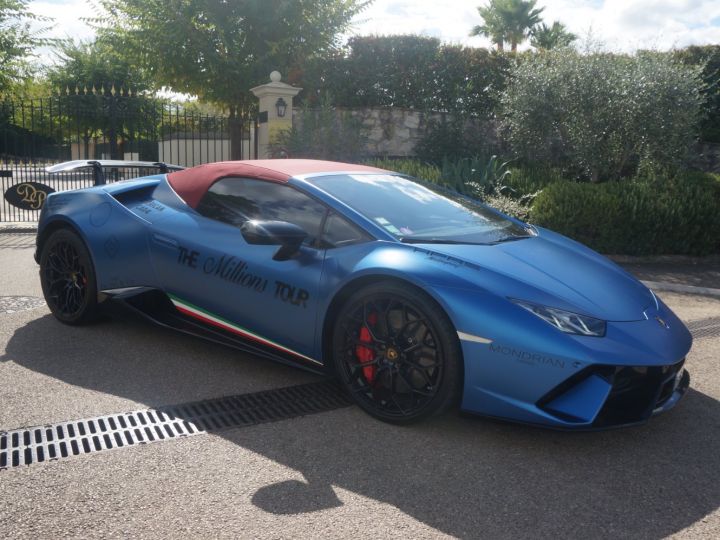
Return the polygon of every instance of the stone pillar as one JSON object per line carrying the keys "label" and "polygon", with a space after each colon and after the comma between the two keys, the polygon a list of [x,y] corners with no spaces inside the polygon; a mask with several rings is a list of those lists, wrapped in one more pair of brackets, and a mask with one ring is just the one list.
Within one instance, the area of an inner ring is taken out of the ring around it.
{"label": "stone pillar", "polygon": [[[302,89],[281,82],[281,74],[277,71],[273,71],[270,75],[270,83],[255,87],[250,90],[259,100],[258,159],[269,158],[269,144],[279,133],[292,127],[293,99]],[[278,114],[278,101],[285,104],[285,114],[281,118]]]}

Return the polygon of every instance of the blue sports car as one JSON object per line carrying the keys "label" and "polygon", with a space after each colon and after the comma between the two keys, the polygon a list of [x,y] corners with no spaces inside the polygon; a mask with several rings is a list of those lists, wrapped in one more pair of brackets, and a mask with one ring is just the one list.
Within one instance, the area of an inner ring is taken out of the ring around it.
{"label": "blue sports car", "polygon": [[[36,255],[44,294],[51,312],[64,324],[83,324],[95,318],[105,302],[120,302],[160,324],[310,370],[335,374],[359,406],[378,419],[402,424],[428,417],[457,404],[467,412],[555,428],[595,429],[640,423],[674,406],[689,387],[689,375],[682,365],[693,341],[686,327],[652,291],[607,259],[562,235],[515,220],[470,198],[436,188],[400,174],[367,166],[308,160],[259,160],[214,163],[182,170],[159,163],[161,174],[49,195],[39,221]],[[54,172],[107,163],[72,162],[51,168]]]}

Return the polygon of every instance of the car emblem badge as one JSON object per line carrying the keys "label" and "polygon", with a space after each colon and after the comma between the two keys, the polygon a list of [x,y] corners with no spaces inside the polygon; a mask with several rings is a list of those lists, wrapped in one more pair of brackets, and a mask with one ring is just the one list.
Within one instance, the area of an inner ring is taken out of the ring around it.
{"label": "car emblem badge", "polygon": [[659,316],[655,316],[655,320],[657,321],[659,325],[667,329],[669,329],[669,325],[666,323],[664,319],[663,319]]}

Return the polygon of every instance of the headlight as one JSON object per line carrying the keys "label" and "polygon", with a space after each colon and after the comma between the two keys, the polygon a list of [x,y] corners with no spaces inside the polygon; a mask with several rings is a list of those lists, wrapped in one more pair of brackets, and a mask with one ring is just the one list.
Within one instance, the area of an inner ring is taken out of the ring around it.
{"label": "headlight", "polygon": [[520,306],[562,331],[567,333],[588,336],[601,337],[605,335],[606,331],[606,325],[605,321],[582,315],[554,308],[539,305],[528,302],[510,298],[512,302]]}

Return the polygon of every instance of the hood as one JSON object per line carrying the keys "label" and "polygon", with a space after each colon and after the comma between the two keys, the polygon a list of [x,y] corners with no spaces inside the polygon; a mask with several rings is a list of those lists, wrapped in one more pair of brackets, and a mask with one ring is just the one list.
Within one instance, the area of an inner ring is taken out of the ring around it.
{"label": "hood", "polygon": [[652,293],[640,282],[611,261],[580,244],[550,231],[539,229],[539,236],[492,245],[469,245],[435,244],[422,246],[427,250],[465,261],[476,266],[475,277],[470,277],[473,281],[497,294],[568,310],[610,321],[629,321],[644,320],[643,310],[656,305]]}

